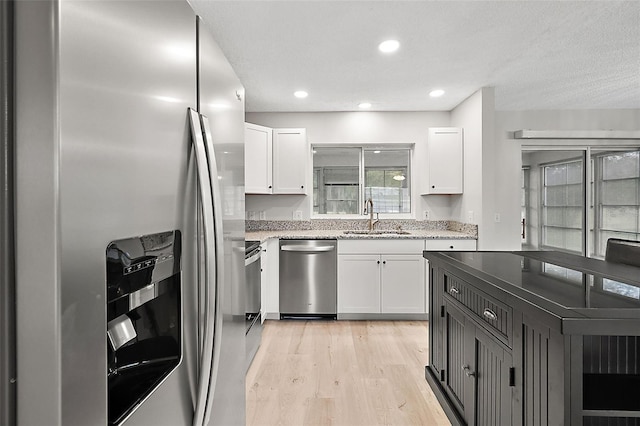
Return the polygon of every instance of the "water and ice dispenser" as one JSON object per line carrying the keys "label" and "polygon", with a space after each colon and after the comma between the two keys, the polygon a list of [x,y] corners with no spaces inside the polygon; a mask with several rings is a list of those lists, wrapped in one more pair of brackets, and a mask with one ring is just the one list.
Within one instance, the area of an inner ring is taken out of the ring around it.
{"label": "water and ice dispenser", "polygon": [[179,363],[182,355],[181,268],[181,235],[178,230],[115,241],[109,244],[106,251],[107,283],[107,331],[108,420],[110,425],[119,425],[152,393]]}

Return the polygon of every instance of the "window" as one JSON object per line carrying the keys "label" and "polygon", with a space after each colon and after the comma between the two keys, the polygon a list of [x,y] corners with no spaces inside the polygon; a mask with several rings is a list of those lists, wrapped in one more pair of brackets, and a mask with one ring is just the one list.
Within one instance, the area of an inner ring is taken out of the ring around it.
{"label": "window", "polygon": [[374,213],[411,213],[410,170],[410,148],[402,148],[324,147],[315,147],[313,151],[314,175],[314,214],[360,214],[364,208],[364,201],[370,198],[374,201]]}
{"label": "window", "polygon": [[595,168],[594,172],[595,190],[594,200],[597,207],[596,211],[595,256],[604,257],[607,240],[611,238],[618,238],[636,240],[640,240],[640,151],[629,151],[627,152],[603,153],[594,156]]}
{"label": "window", "polygon": [[527,216],[529,208],[529,167],[523,167],[521,170],[521,227],[522,231],[521,236],[521,244],[527,244],[528,242],[529,232],[527,228],[529,220],[528,220]]}
{"label": "window", "polygon": [[[529,250],[543,249],[564,250],[604,259],[608,238],[640,240],[640,151],[637,147],[615,148],[598,146],[579,148],[570,150],[542,149],[523,151],[522,194],[523,215],[526,219],[527,238],[522,240],[523,248]],[[585,246],[590,250],[584,254]],[[589,181],[584,181],[588,175]]]}
{"label": "window", "polygon": [[542,242],[544,246],[581,253],[582,249],[582,228],[583,194],[582,185],[583,179],[582,160],[573,161],[544,166],[543,173],[542,226]]}

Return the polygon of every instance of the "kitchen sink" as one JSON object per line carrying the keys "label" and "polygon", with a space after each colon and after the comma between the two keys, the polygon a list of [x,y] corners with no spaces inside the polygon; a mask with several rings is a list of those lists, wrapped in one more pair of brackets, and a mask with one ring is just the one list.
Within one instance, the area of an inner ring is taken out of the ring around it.
{"label": "kitchen sink", "polygon": [[345,234],[358,235],[382,235],[386,234],[391,235],[407,235],[411,233],[407,231],[397,230],[370,230],[372,231],[366,230],[348,230],[343,232]]}

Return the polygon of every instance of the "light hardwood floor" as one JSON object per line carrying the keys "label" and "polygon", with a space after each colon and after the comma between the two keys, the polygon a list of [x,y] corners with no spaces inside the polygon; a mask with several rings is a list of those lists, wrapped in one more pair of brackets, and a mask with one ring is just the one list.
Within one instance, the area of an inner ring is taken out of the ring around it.
{"label": "light hardwood floor", "polygon": [[247,426],[284,425],[296,426],[309,425],[343,425],[347,426],[400,425],[451,425],[424,378],[424,369],[428,356],[428,336],[427,323],[420,321],[265,321],[261,346],[246,377],[247,395]]}

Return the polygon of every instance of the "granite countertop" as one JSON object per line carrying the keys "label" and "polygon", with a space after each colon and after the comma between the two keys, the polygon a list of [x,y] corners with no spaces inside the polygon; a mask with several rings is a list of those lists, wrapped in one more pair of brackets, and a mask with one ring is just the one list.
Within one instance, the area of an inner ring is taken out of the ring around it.
{"label": "granite countertop", "polygon": [[395,239],[466,239],[477,240],[476,236],[469,233],[449,230],[436,230],[438,229],[427,230],[419,229],[402,231],[409,234],[395,234],[391,233],[377,234],[345,234],[345,230],[311,230],[272,230],[252,231],[246,232],[245,236],[246,240],[253,240],[263,242],[270,238],[289,239]]}

